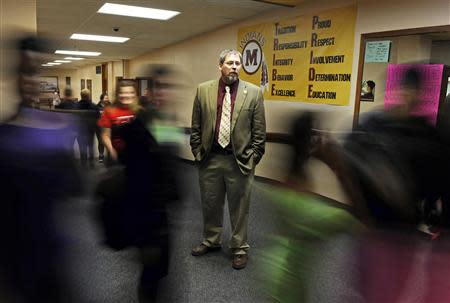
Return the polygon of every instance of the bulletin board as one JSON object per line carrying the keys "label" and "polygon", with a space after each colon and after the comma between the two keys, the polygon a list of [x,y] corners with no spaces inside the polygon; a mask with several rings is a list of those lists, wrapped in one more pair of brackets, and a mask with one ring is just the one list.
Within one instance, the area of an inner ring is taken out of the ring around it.
{"label": "bulletin board", "polygon": [[58,78],[56,75],[55,77],[49,76],[43,76],[39,77],[39,89],[41,93],[48,92],[53,92],[57,90],[58,90]]}
{"label": "bulletin board", "polygon": [[349,104],[351,86],[356,13],[356,6],[338,8],[300,16],[293,18],[241,28],[238,31],[238,49],[243,53],[243,64],[241,72],[241,78],[263,88],[265,100],[282,101],[305,102],[322,104],[345,105]]}
{"label": "bulletin board", "polygon": [[386,89],[384,103],[384,108],[388,110],[402,101],[397,94],[399,88],[406,71],[412,68],[420,73],[421,77],[421,92],[419,96],[421,102],[414,112],[411,114],[425,117],[434,125],[436,124],[439,106],[444,66],[443,64],[389,64],[387,71]]}

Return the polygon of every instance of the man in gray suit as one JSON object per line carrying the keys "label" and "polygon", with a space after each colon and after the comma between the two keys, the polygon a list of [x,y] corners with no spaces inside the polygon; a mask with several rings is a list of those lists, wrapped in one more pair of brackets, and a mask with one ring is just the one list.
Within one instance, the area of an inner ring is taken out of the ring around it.
{"label": "man in gray suit", "polygon": [[199,168],[199,178],[203,215],[203,242],[192,249],[192,255],[200,256],[212,251],[220,249],[223,220],[223,212],[226,194],[229,208],[232,235],[230,245],[233,255],[232,268],[241,269],[246,266],[248,258],[247,228],[251,187],[254,175],[254,170],[264,153],[266,132],[263,93],[257,86],[239,79],[239,74],[242,63],[242,56],[237,50],[223,50],[220,55],[219,61],[220,79],[204,82],[198,86],[193,108],[192,121],[192,132],[190,142],[192,151]]}

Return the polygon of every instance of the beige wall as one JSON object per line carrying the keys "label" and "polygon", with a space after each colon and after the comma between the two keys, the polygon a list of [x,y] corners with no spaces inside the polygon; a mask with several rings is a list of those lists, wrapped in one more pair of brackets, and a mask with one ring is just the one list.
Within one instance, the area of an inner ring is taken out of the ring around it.
{"label": "beige wall", "polygon": [[115,99],[115,93],[116,81],[117,77],[121,77],[126,78],[130,75],[126,76],[125,74],[125,70],[124,66],[125,66],[124,60],[120,60],[122,61],[117,61],[111,62],[109,63],[111,67],[111,72],[108,76],[109,82],[110,84],[108,88],[110,99],[113,100]]}
{"label": "beige wall", "polygon": [[[80,99],[81,83],[81,79],[92,79],[92,102],[97,103],[102,92],[102,81],[101,74],[95,74],[95,67],[102,64],[97,64],[95,65],[89,65],[76,69],[47,68],[43,71],[43,76],[54,76],[58,77],[58,84],[62,96],[65,86],[65,77],[71,77],[71,89],[72,87],[74,97]],[[116,77],[124,77],[123,61],[115,61],[113,62],[107,62],[108,80],[108,95],[112,98],[114,97],[115,85],[115,81]]]}
{"label": "beige wall", "polygon": [[19,97],[17,94],[16,77],[17,53],[15,47],[11,42],[15,38],[21,33],[26,32],[36,34],[36,0],[0,0],[0,122],[11,116],[14,112],[18,103]]}
{"label": "beige wall", "polygon": [[54,77],[58,77],[58,87],[60,91],[60,96],[63,97],[65,88],[66,88],[66,80],[65,82],[66,77],[70,77],[71,79],[71,83],[70,87],[72,88],[73,92],[73,97],[78,98],[79,98],[80,92],[80,83],[77,70],[75,69],[48,68],[44,68],[41,75],[45,76]]}
{"label": "beige wall", "polygon": [[58,77],[58,86],[60,90],[61,97],[63,96],[64,90],[66,88],[65,77],[71,77],[71,83],[70,87],[72,88],[73,97],[80,99],[81,83],[81,79],[92,79],[92,92],[93,103],[97,102],[98,97],[101,93],[101,74],[96,76],[95,71],[95,65],[91,65],[78,69],[71,69],[51,68],[45,69],[42,73],[43,76],[47,76]]}
{"label": "beige wall", "polygon": [[[102,93],[102,79],[101,74],[96,74],[96,66],[99,66],[97,65],[89,65],[77,70],[78,74],[79,82],[78,84],[81,88],[81,79],[83,79],[88,80],[88,79],[92,80],[92,86],[91,91],[92,101],[96,104],[99,99],[99,97]],[[80,94],[76,95],[75,96],[75,97],[80,98]]]}
{"label": "beige wall", "polygon": [[108,92],[107,92],[109,97],[111,98],[114,94],[114,90],[113,85],[114,85],[113,68],[113,62],[109,62],[107,63],[108,81]]}
{"label": "beige wall", "polygon": [[386,31],[413,28],[446,25],[450,23],[450,19],[449,14],[450,4],[448,0],[411,0],[407,1],[399,0],[360,0],[358,3],[358,10],[357,33],[366,33]]}
{"label": "beige wall", "polygon": [[425,64],[430,62],[431,54],[431,47],[432,43],[431,38],[418,35],[410,36],[401,37],[398,42],[399,43],[398,48],[399,50],[397,56],[397,64],[415,63],[420,64]]}

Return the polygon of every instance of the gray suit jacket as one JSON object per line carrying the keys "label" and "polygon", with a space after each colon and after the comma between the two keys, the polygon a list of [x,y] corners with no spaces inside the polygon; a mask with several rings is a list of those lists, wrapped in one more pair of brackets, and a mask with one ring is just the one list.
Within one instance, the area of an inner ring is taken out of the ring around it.
{"label": "gray suit jacket", "polygon": [[[235,158],[242,172],[246,174],[253,170],[264,154],[265,148],[266,132],[264,102],[262,92],[259,87],[240,79],[232,115],[231,132],[231,141]],[[200,162],[206,158],[210,152],[214,141],[215,128],[217,112],[217,101],[219,80],[213,80],[199,84],[194,102],[192,117],[192,132],[190,140],[191,149],[196,161]]]}

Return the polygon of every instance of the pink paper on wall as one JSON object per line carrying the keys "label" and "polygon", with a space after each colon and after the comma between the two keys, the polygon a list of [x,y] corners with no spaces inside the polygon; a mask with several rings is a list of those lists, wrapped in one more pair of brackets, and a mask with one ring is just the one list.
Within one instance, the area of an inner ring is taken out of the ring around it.
{"label": "pink paper on wall", "polygon": [[412,114],[426,117],[434,125],[436,124],[439,102],[442,78],[444,65],[440,64],[425,64],[421,65],[405,64],[389,64],[387,72],[386,88],[384,102],[384,107],[386,111],[393,106],[399,104],[401,100],[398,100],[396,93],[404,76],[405,72],[411,68],[413,68],[421,74],[422,82],[422,91],[420,96],[421,102],[417,108]]}

